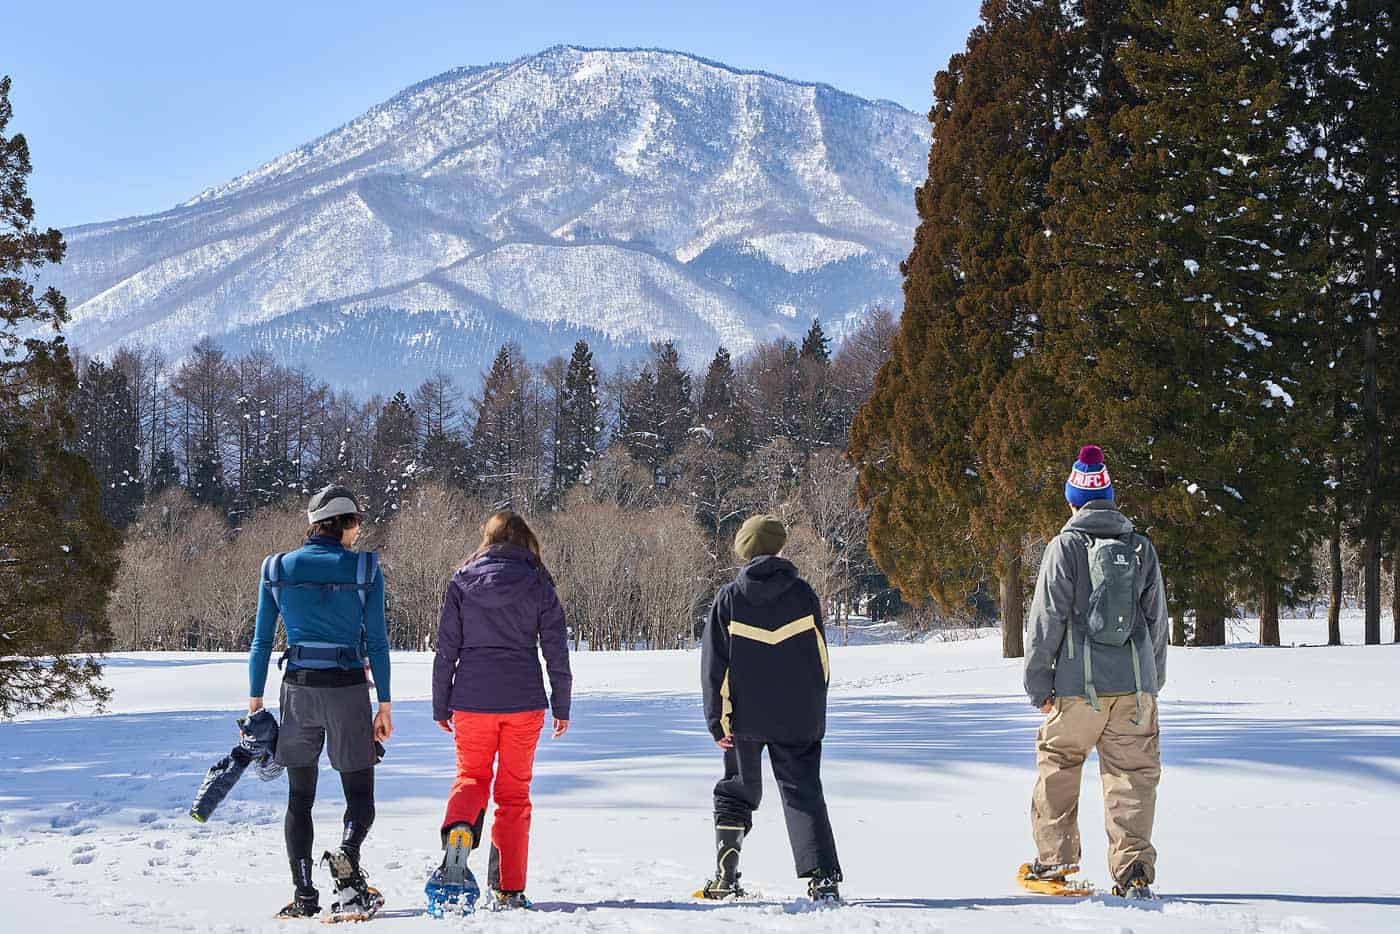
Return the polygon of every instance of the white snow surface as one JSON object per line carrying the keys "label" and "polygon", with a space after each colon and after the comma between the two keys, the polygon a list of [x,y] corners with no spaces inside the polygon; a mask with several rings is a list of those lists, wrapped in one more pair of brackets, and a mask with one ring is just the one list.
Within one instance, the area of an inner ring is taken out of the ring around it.
{"label": "white snow surface", "polygon": [[[710,796],[720,760],[700,717],[697,652],[576,654],[573,727],[565,739],[541,742],[535,782],[530,891],[540,911],[434,922],[422,915],[422,882],[438,858],[437,827],[453,773],[451,741],[430,723],[428,654],[394,654],[395,734],[377,776],[378,819],[365,851],[365,867],[388,901],[373,930],[626,931],[1321,932],[1394,932],[1400,899],[1392,858],[1400,843],[1394,808],[1400,777],[1400,719],[1395,698],[1396,646],[1324,648],[1325,624],[1316,620],[1284,623],[1285,648],[1172,649],[1161,707],[1164,767],[1157,817],[1160,901],[1135,906],[1110,897],[1060,901],[1026,894],[1013,883],[1015,865],[1033,855],[1027,822],[1038,720],[1020,692],[1020,661],[999,658],[999,640],[859,645],[832,650],[833,684],[823,777],[846,874],[847,907],[816,910],[799,896],[772,779],[744,853],[744,880],[762,896],[741,904],[709,905],[687,897],[711,868]],[[206,826],[185,814],[205,770],[232,745],[246,687],[244,658],[239,655],[152,653],[113,655],[106,672],[115,693],[110,714],[38,717],[0,725],[0,931],[309,931],[320,927],[271,920],[291,890],[282,845],[283,779],[263,785],[250,772]],[[1085,770],[1081,815],[1086,876],[1106,883],[1100,797],[1092,761]],[[321,848],[338,840],[341,791],[324,762],[316,817]],[[1359,625],[1349,618],[1343,636],[1358,642]],[[1239,623],[1231,635],[1253,639],[1253,628]]]}

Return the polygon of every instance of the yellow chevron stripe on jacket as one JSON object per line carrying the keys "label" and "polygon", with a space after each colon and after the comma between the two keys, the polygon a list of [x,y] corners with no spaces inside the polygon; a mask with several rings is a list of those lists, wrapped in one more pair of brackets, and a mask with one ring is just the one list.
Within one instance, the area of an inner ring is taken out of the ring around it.
{"label": "yellow chevron stripe on jacket", "polygon": [[829,661],[827,647],[813,615],[808,615],[774,630],[768,630],[733,620],[729,624],[729,633],[731,637],[737,636],[770,645],[777,645],[791,638],[811,631],[815,636],[825,679],[829,684]]}

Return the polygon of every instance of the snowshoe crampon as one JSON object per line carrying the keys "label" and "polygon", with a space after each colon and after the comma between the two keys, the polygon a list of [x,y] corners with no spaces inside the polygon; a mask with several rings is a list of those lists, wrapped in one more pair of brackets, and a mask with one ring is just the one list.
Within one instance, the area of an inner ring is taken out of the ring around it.
{"label": "snowshoe crampon", "polygon": [[321,912],[317,893],[313,892],[309,894],[296,893],[294,899],[280,910],[275,917],[279,920],[289,920],[313,917]]}
{"label": "snowshoe crampon", "polygon": [[707,881],[702,888],[693,893],[693,897],[697,899],[714,901],[743,899],[750,894],[740,886],[737,876],[732,879],[714,878]]}
{"label": "snowshoe crampon", "polygon": [[427,912],[432,917],[441,918],[449,914],[470,914],[474,909],[480,893],[479,885],[467,865],[472,845],[472,837],[469,830],[454,827],[448,834],[443,862],[424,886],[427,899]]}
{"label": "snowshoe crampon", "polygon": [[1072,880],[1067,877],[1079,871],[1079,865],[1065,864],[1046,866],[1035,862],[1021,865],[1017,873],[1017,882],[1028,891],[1038,894],[1062,897],[1086,897],[1096,894],[1092,884],[1082,880]]}
{"label": "snowshoe crampon", "polygon": [[1112,891],[1114,896],[1131,900],[1152,900],[1156,897],[1151,889],[1146,868],[1140,863],[1134,862],[1121,882],[1115,884]]}
{"label": "snowshoe crampon", "polygon": [[327,852],[322,859],[329,867],[335,884],[335,900],[328,915],[323,921],[327,924],[369,921],[386,902],[381,892],[368,884],[363,874],[343,851]]}
{"label": "snowshoe crampon", "polygon": [[808,886],[808,897],[811,901],[820,906],[836,906],[842,904],[838,883],[840,879],[839,874],[833,875],[821,874],[810,879]]}

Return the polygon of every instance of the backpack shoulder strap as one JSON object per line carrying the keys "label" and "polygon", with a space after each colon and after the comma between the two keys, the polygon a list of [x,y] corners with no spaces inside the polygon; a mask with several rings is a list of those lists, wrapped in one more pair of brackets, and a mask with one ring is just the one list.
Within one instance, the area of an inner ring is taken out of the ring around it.
{"label": "backpack shoulder strap", "polygon": [[359,552],[357,562],[356,587],[362,606],[362,612],[367,609],[368,592],[372,587],[374,579],[378,571],[378,557],[376,552]]}
{"label": "backpack shoulder strap", "polygon": [[266,557],[263,563],[261,575],[262,581],[267,587],[280,614],[281,608],[279,591],[282,582],[280,578],[280,562],[286,553],[277,553]]}

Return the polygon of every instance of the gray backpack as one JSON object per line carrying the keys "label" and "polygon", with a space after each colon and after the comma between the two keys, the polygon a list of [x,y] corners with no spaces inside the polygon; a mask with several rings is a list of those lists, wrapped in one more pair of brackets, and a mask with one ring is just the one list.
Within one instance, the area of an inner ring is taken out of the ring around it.
{"label": "gray backpack", "polygon": [[[1078,536],[1086,549],[1091,594],[1082,624],[1082,648],[1086,697],[1096,711],[1101,709],[1092,674],[1092,646],[1120,647],[1131,644],[1138,713],[1137,723],[1141,716],[1142,704],[1141,666],[1137,641],[1138,627],[1138,603],[1143,542],[1140,536],[1131,532],[1121,537],[1099,538],[1080,532]],[[1072,630],[1068,637],[1068,655],[1072,660],[1075,654],[1074,635]]]}

